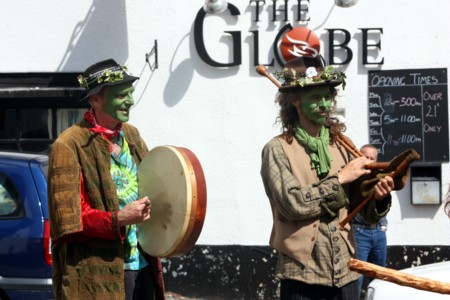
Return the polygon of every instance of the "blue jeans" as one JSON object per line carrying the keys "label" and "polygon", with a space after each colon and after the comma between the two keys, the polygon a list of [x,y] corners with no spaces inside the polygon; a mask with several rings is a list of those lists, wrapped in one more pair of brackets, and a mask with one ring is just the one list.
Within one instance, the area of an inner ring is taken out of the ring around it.
{"label": "blue jeans", "polygon": [[[357,258],[362,261],[366,261],[384,267],[386,263],[387,251],[387,247],[386,232],[380,229],[380,224],[378,224],[373,228],[368,226],[360,225],[352,225],[354,232],[356,241],[357,249]],[[362,286],[364,277],[362,275],[359,279],[359,290],[361,291]]]}

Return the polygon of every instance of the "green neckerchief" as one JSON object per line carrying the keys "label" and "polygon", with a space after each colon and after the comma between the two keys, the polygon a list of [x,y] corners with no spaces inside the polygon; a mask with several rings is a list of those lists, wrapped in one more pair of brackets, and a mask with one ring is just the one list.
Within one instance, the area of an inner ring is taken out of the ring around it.
{"label": "green neckerchief", "polygon": [[299,143],[303,145],[309,150],[309,154],[311,159],[311,165],[313,169],[315,169],[317,174],[320,178],[328,174],[331,164],[332,159],[330,153],[328,149],[329,139],[329,129],[323,125],[320,130],[319,137],[317,138],[310,136],[297,122],[295,130],[295,136]]}

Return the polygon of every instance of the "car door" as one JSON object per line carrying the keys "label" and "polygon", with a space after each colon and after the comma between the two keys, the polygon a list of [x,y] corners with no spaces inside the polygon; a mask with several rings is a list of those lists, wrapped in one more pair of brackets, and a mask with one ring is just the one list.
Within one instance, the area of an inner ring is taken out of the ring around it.
{"label": "car door", "polygon": [[44,219],[41,200],[32,173],[29,160],[10,159],[1,161],[0,166],[0,183],[2,187],[0,194],[0,276],[6,278],[39,278],[51,276],[51,268],[45,264],[44,257],[43,245]]}

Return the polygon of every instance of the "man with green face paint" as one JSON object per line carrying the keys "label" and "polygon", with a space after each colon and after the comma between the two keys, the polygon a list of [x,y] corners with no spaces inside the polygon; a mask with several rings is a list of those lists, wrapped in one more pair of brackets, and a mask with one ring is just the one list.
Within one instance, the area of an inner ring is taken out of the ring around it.
{"label": "man with green face paint", "polygon": [[104,102],[101,109],[98,114],[105,113],[109,115],[112,119],[111,122],[127,122],[129,119],[129,110],[134,103],[133,96],[134,88],[131,83],[124,83],[119,85],[110,87],[105,91]]}
{"label": "man with green face paint", "polygon": [[[277,73],[278,78],[285,80],[280,87],[276,102],[280,105],[278,120],[282,127],[282,134],[268,141],[262,152],[261,174],[266,193],[270,201],[273,217],[273,226],[269,244],[277,250],[278,256],[276,275],[280,282],[280,299],[330,299],[355,300],[359,299],[358,283],[359,274],[349,270],[347,264],[350,258],[355,258],[355,241],[352,229],[348,223],[342,231],[339,224],[348,214],[350,196],[357,192],[351,184],[358,178],[372,172],[364,167],[372,161],[364,157],[354,158],[337,143],[337,138],[345,130],[345,126],[335,116],[335,98],[337,94],[337,86],[341,84],[345,87],[345,75],[331,66],[324,67],[321,57],[301,57],[289,61],[282,72]],[[361,212],[367,221],[374,224],[389,212],[391,200],[390,193],[395,185],[391,177],[387,176],[377,183],[373,190],[375,201],[370,202]]]}
{"label": "man with green face paint", "polygon": [[128,124],[131,108],[134,103],[133,96],[134,89],[133,82],[139,78],[129,75],[126,68],[117,64],[112,58],[92,65],[78,78],[80,85],[86,89],[86,93],[81,99],[89,101],[91,107],[85,114],[84,119],[70,127],[59,136],[52,146],[49,159],[48,194],[52,243],[53,277],[55,299],[164,299],[164,284],[160,259],[146,254],[139,250],[136,233],[136,224],[150,219],[151,202],[148,197],[138,198],[137,171],[138,165],[149,151],[136,128]]}

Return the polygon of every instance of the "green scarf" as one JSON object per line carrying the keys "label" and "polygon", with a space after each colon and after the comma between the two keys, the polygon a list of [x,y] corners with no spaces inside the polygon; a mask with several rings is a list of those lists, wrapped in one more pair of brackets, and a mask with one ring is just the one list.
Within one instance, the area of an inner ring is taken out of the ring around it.
{"label": "green scarf", "polygon": [[309,150],[309,154],[311,159],[311,165],[313,169],[315,169],[317,174],[320,178],[327,175],[330,168],[332,159],[330,153],[328,149],[329,139],[329,129],[323,125],[320,131],[318,138],[310,136],[297,122],[295,130],[295,136],[299,143],[303,145]]}

